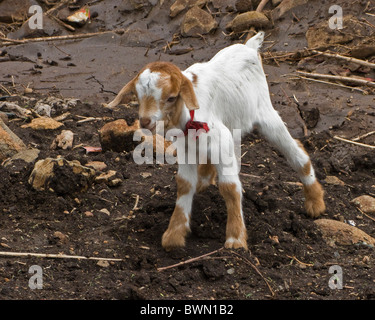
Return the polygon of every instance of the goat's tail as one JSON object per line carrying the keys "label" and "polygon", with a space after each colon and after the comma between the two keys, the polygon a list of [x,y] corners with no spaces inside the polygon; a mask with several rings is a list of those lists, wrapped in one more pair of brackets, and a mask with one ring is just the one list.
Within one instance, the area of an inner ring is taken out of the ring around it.
{"label": "goat's tail", "polygon": [[263,42],[265,33],[262,31],[260,31],[254,36],[248,40],[245,44],[247,46],[256,50],[258,50],[261,46]]}

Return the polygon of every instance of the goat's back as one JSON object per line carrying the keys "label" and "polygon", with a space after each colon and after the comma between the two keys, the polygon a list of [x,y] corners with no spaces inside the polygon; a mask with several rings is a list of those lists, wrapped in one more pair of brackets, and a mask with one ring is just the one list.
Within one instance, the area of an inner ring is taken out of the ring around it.
{"label": "goat's back", "polygon": [[252,129],[253,123],[257,121],[258,107],[264,103],[264,97],[268,97],[269,102],[269,93],[265,75],[259,58],[257,49],[251,46],[240,44],[235,44],[221,50],[209,61],[205,63],[197,63],[186,69],[184,73],[196,74],[196,82],[195,91],[201,109],[197,111],[197,118],[220,120],[230,129],[242,129],[248,131]]}

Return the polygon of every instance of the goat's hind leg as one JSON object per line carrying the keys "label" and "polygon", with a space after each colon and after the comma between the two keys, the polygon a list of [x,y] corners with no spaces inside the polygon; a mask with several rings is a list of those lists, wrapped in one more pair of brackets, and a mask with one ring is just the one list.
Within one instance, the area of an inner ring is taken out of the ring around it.
{"label": "goat's hind leg", "polygon": [[292,168],[297,172],[302,183],[305,197],[305,207],[307,214],[311,217],[315,218],[325,211],[326,207],[323,199],[324,193],[323,188],[317,180],[315,176],[314,170],[309,157],[306,151],[303,147],[300,141],[293,139],[287,129],[282,120],[275,110],[272,108],[267,114],[267,119],[263,120],[258,123],[261,132],[287,159]]}

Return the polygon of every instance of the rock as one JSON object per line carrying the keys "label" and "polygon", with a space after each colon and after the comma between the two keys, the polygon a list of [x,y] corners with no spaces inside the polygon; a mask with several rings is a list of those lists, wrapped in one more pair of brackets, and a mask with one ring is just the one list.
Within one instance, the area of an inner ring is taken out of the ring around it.
{"label": "rock", "polygon": [[110,187],[114,187],[118,186],[122,184],[122,180],[118,178],[116,178],[114,179],[109,181],[108,184]]}
{"label": "rock", "polygon": [[53,149],[60,148],[64,150],[69,149],[71,149],[73,145],[74,134],[72,131],[68,130],[62,130],[62,132],[57,136],[56,137],[52,143],[50,148]]}
{"label": "rock", "polygon": [[212,31],[217,28],[218,24],[214,18],[207,12],[203,10],[196,6],[190,9],[186,14],[182,23],[181,28],[181,32],[182,36],[187,37],[191,36],[192,37],[198,37],[201,35],[206,34]]}
{"label": "rock", "polygon": [[40,152],[40,150],[32,148],[32,149],[23,150],[19,152],[14,155],[9,159],[4,162],[4,167],[11,165],[14,160],[22,160],[28,163],[32,163],[37,159]]}
{"label": "rock", "polygon": [[227,274],[231,275],[235,273],[235,269],[234,268],[230,268],[227,270]]}
{"label": "rock", "polygon": [[236,16],[232,21],[227,24],[226,29],[231,30],[238,33],[238,32],[242,32],[246,31],[250,29],[250,27],[263,28],[267,27],[270,23],[268,19],[263,13],[254,11],[250,11],[250,12],[243,13]]}
{"label": "rock", "polygon": [[59,231],[55,231],[53,235],[54,237],[59,239],[61,243],[65,243],[68,242],[68,237],[66,235]]}
{"label": "rock", "polygon": [[283,0],[281,4],[271,11],[271,15],[274,21],[280,18],[286,13],[292,9],[298,6],[300,6],[305,4],[309,1],[307,0]]}
{"label": "rock", "polygon": [[177,0],[171,5],[170,10],[170,17],[172,17],[172,18],[176,16],[181,12],[188,8],[192,8],[193,6],[197,6],[201,8],[209,1],[207,0]]}
{"label": "rock", "polygon": [[0,22],[9,23],[11,23],[17,21],[23,21],[29,14],[29,10],[30,6],[39,4],[34,0],[2,0],[4,1],[0,1]]}
{"label": "rock", "polygon": [[328,184],[344,186],[345,184],[344,182],[335,176],[326,176],[325,182]]}
{"label": "rock", "polygon": [[350,245],[360,243],[365,243],[374,246],[375,244],[375,239],[370,236],[366,233],[359,229],[355,227],[339,221],[328,219],[319,219],[314,221],[314,222],[322,233],[323,238],[330,246],[341,245]]}
{"label": "rock", "polygon": [[97,265],[101,267],[106,268],[110,266],[109,262],[105,260],[99,260],[97,263]]}
{"label": "rock", "polygon": [[34,108],[34,111],[41,116],[51,117],[51,115],[52,107],[49,105],[45,103],[37,102],[37,103]]}
{"label": "rock", "polygon": [[144,178],[145,179],[152,176],[152,174],[148,172],[143,172],[139,174],[143,177],[141,178]]}
{"label": "rock", "polygon": [[47,117],[39,117],[41,118],[36,118],[31,121],[31,123],[20,126],[23,128],[30,128],[36,130],[54,130],[59,128],[64,125],[64,124],[57,121],[51,118]]}
{"label": "rock", "polygon": [[95,215],[93,213],[89,211],[85,211],[84,214],[86,217],[91,217]]}
{"label": "rock", "polygon": [[102,171],[106,169],[107,167],[107,166],[104,162],[98,161],[89,161],[91,162],[87,162],[85,166],[94,168],[97,171]]}
{"label": "rock", "polygon": [[93,181],[95,174],[95,170],[81,165],[78,160],[69,161],[63,158],[45,158],[47,159],[40,160],[36,163],[27,182],[35,189],[39,191],[49,190],[55,192],[59,195],[69,194],[73,193],[86,191]]}
{"label": "rock", "polygon": [[23,142],[17,135],[13,133],[3,121],[4,120],[0,119],[0,162],[10,157],[23,150],[27,149],[25,144]]}
{"label": "rock", "polygon": [[100,175],[95,178],[95,182],[98,183],[105,183],[110,186],[117,186],[122,183],[122,181],[119,177],[118,179],[118,174],[117,172],[113,170],[109,170],[108,172],[100,174]]}
{"label": "rock", "polygon": [[367,195],[362,195],[352,200],[351,202],[364,212],[364,213],[375,214],[375,198]]}
{"label": "rock", "polygon": [[133,136],[134,132],[140,128],[138,119],[134,124],[130,127],[124,119],[118,119],[120,120],[113,121],[106,124],[99,130],[99,138],[101,146],[103,151],[107,151],[110,150],[118,152],[125,151],[129,151],[133,150],[136,144],[133,140]]}

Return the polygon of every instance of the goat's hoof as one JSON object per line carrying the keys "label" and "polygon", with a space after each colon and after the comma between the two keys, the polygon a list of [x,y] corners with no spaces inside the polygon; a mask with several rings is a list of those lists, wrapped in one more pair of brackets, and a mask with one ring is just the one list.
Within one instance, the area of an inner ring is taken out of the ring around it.
{"label": "goat's hoof", "polygon": [[247,244],[246,239],[236,239],[231,237],[227,239],[224,246],[228,249],[237,249],[242,248],[246,250],[248,250],[248,248]]}
{"label": "goat's hoof", "polygon": [[325,212],[326,208],[325,204],[323,199],[309,199],[305,201],[305,205],[306,211],[309,217],[313,218],[317,218],[318,217],[323,213]]}
{"label": "goat's hoof", "polygon": [[305,201],[305,208],[307,213],[309,217],[314,218],[316,218],[320,216],[326,209],[326,207],[324,201],[324,192],[319,182],[315,181],[316,182],[311,185],[304,185]]}
{"label": "goat's hoof", "polygon": [[168,229],[163,235],[162,238],[162,247],[167,251],[171,251],[172,249],[184,247],[185,245],[185,236],[180,232],[182,231],[172,231]]}

